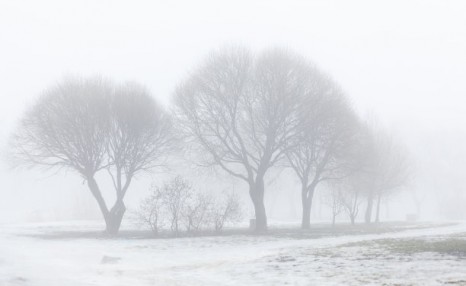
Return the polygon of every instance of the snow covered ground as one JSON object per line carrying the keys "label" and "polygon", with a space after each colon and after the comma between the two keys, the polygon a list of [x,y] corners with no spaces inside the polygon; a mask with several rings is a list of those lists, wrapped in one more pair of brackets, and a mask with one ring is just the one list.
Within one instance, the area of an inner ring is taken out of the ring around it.
{"label": "snow covered ground", "polygon": [[42,286],[107,285],[316,285],[466,285],[466,223],[444,224],[393,225],[379,229],[366,230],[360,227],[355,230],[347,226],[338,228],[341,232],[337,233],[326,226],[317,226],[309,232],[272,230],[269,236],[243,234],[215,237],[165,239],[117,238],[112,240],[88,232],[98,230],[99,226],[83,223],[56,224],[10,225],[0,226],[0,285],[38,285]]}

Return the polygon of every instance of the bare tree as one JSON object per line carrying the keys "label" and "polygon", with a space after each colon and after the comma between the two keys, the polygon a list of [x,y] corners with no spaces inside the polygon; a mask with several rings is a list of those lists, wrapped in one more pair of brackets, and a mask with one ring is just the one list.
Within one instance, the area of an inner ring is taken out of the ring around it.
{"label": "bare tree", "polygon": [[371,174],[370,166],[369,162],[372,160],[372,156],[368,149],[370,146],[370,134],[365,125],[359,125],[358,131],[355,135],[350,154],[348,158],[349,164],[345,165],[344,177],[329,182],[330,187],[334,189],[342,207],[349,217],[349,218],[353,226],[360,211],[360,208],[367,191],[370,181],[369,179]]}
{"label": "bare tree", "polygon": [[[106,223],[106,232],[113,235],[118,232],[125,209],[123,199],[135,175],[151,169],[163,163],[167,151],[173,146],[170,120],[166,113],[158,107],[145,89],[135,84],[116,86],[108,81],[96,78],[70,78],[45,91],[38,101],[24,117],[12,140],[13,154],[19,164],[30,166],[74,170],[86,181],[91,192],[97,201]],[[101,170],[107,170],[113,179],[116,197],[115,203],[109,210],[94,176]]]}
{"label": "bare tree", "polygon": [[287,147],[286,153],[289,164],[301,182],[302,214],[302,228],[310,229],[310,216],[313,198],[317,186],[324,181],[339,179],[347,175],[350,170],[350,166],[356,142],[355,138],[359,128],[358,119],[342,92],[334,82],[314,68],[310,67],[308,72],[307,93],[302,103],[298,118],[300,122],[298,131]]}
{"label": "bare tree", "polygon": [[385,156],[384,165],[380,182],[378,186],[377,193],[376,215],[375,222],[379,222],[381,200],[392,196],[402,188],[408,184],[412,175],[412,171],[408,153],[406,149],[398,143],[391,137],[388,142],[384,152]]}
{"label": "bare tree", "polygon": [[338,182],[339,183],[330,184],[326,194],[323,201],[326,205],[330,207],[332,214],[332,226],[335,226],[336,220],[336,218],[344,209],[342,197],[342,185]]}
{"label": "bare tree", "polygon": [[365,222],[370,223],[372,219],[372,211],[376,201],[376,222],[379,222],[380,205],[383,198],[393,194],[408,182],[411,174],[407,151],[391,136],[382,128],[374,126],[368,126],[369,137],[369,141],[365,149],[367,153],[365,165],[366,170],[365,183],[365,188],[367,200],[367,206],[365,216]]}
{"label": "bare tree", "polygon": [[257,232],[267,230],[267,218],[264,203],[264,179],[268,170],[284,157],[285,148],[296,127],[295,111],[300,102],[299,97],[304,93],[302,85],[303,80],[301,71],[304,67],[301,58],[280,50],[267,51],[257,56],[253,55],[247,50],[239,48],[230,48],[210,55],[202,66],[177,88],[175,95],[175,112],[188,141],[192,140],[206,156],[206,165],[217,166],[229,174],[246,182],[249,187],[249,193],[254,206]]}
{"label": "bare tree", "polygon": [[344,184],[346,185],[344,189],[340,189],[338,192],[338,196],[345,211],[350,219],[352,225],[354,225],[357,217],[359,213],[361,203],[362,203],[361,197],[361,193],[359,185],[359,176],[350,176]]}
{"label": "bare tree", "polygon": [[168,114],[158,106],[145,88],[135,83],[127,83],[116,88],[111,105],[111,110],[109,134],[106,147],[108,158],[107,170],[111,177],[116,191],[116,202],[110,211],[111,217],[112,232],[117,232],[126,209],[123,200],[134,177],[141,173],[150,171],[157,167],[165,166],[167,155],[173,150],[175,142],[172,127],[172,122]]}

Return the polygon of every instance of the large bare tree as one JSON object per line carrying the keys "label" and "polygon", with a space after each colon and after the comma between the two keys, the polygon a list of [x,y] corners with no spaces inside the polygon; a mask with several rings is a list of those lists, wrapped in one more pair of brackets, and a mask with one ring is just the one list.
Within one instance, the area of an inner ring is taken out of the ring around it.
{"label": "large bare tree", "polygon": [[[164,163],[167,153],[173,146],[173,137],[170,117],[156,103],[144,88],[136,84],[116,85],[99,77],[92,78],[69,78],[46,90],[33,107],[26,113],[13,137],[12,144],[14,156],[19,164],[37,167],[67,169],[75,171],[86,181],[91,192],[97,201],[106,223],[106,231],[110,234],[117,234],[126,209],[123,200],[132,180],[136,175],[149,170]],[[100,171],[104,171],[111,175],[114,186],[116,199],[114,205],[109,209],[96,180],[96,174]]]}
{"label": "large bare tree", "polygon": [[231,47],[211,54],[200,67],[191,74],[177,89],[175,95],[176,113],[183,131],[201,150],[208,165],[219,167],[229,174],[246,182],[249,187],[249,193],[253,203],[256,217],[256,231],[267,230],[267,218],[264,203],[264,180],[268,170],[283,158],[290,138],[295,132],[297,122],[296,117],[296,110],[305,91],[303,85],[306,75],[306,66],[300,57],[282,50],[270,50],[256,55],[243,48]]}
{"label": "large bare tree", "polygon": [[292,137],[286,152],[289,164],[300,180],[301,184],[302,212],[302,229],[310,228],[310,215],[314,193],[320,182],[339,179],[345,176],[351,171],[352,159],[357,140],[355,140],[359,129],[359,123],[357,117],[340,88],[328,77],[319,72],[315,67],[310,66],[306,83],[306,93],[298,113],[299,125],[298,132]]}

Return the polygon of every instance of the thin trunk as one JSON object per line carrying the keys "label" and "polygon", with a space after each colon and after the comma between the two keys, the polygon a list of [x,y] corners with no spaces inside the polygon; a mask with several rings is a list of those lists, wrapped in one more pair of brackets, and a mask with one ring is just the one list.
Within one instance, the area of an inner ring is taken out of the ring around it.
{"label": "thin trunk", "polygon": [[256,181],[252,184],[250,184],[250,196],[254,206],[256,223],[255,221],[255,232],[263,232],[267,231],[267,219],[265,207],[264,202],[264,182],[262,177],[256,177]]}
{"label": "thin trunk", "polygon": [[109,214],[109,212],[105,202],[102,196],[99,188],[97,184],[97,183],[93,177],[88,177],[87,179],[87,183],[90,190],[92,194],[96,200],[98,204],[105,221],[107,221],[107,218]]}
{"label": "thin trunk", "polygon": [[334,213],[332,220],[332,227],[334,227],[336,222],[336,216]]}
{"label": "thin trunk", "polygon": [[377,203],[376,208],[376,215],[375,222],[378,223],[379,223],[380,219],[379,221],[380,210],[381,200],[381,195],[378,195]]}
{"label": "thin trunk", "polygon": [[[416,213],[418,220],[420,217],[421,208],[421,204],[420,202],[416,202]],[[388,212],[388,206],[387,208],[387,214]],[[388,215],[387,216],[388,218]]]}
{"label": "thin trunk", "polygon": [[[319,200],[318,209],[318,216],[319,220],[321,220],[323,216],[323,214],[322,213],[325,206],[324,207],[324,202],[321,200]],[[312,203],[311,206],[312,208]]]}
{"label": "thin trunk", "polygon": [[372,190],[370,194],[369,192],[369,195],[367,199],[367,206],[365,214],[365,223],[369,224],[370,223],[371,223],[372,216],[373,202],[373,194]]}
{"label": "thin trunk", "polygon": [[359,192],[356,192],[354,198],[354,200],[352,204],[351,217],[351,222],[353,226],[355,223],[356,218],[359,212],[359,205],[358,200],[359,196]]}
{"label": "thin trunk", "polygon": [[302,210],[303,212],[302,217],[302,221],[301,228],[304,229],[310,229],[310,216],[311,206],[309,202],[308,203],[308,199],[304,198],[302,201]]}
{"label": "thin trunk", "polygon": [[351,224],[354,225],[355,225],[355,215],[351,214],[350,216]]}

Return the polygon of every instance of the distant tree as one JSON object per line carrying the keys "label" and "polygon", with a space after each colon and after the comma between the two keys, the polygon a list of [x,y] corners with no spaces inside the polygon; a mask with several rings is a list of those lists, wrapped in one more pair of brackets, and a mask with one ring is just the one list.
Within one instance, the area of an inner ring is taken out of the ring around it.
{"label": "distant tree", "polygon": [[302,217],[302,228],[306,229],[310,228],[310,218],[312,202],[317,187],[322,181],[336,180],[346,176],[350,169],[354,149],[357,142],[355,138],[359,130],[359,123],[356,115],[350,106],[340,88],[329,78],[310,65],[307,71],[307,80],[304,85],[306,91],[305,98],[301,103],[297,118],[300,124],[298,130],[286,147],[286,153],[289,164],[301,181]]}
{"label": "distant tree", "polygon": [[[69,78],[46,90],[36,103],[25,115],[12,139],[13,155],[20,165],[71,170],[76,172],[86,181],[91,192],[98,203],[106,223],[106,232],[113,235],[118,232],[125,211],[124,198],[133,178],[137,175],[164,164],[164,160],[173,146],[173,136],[171,128],[171,121],[167,113],[162,110],[144,88],[136,84],[115,85],[98,77],[92,78]],[[116,198],[114,205],[109,210],[95,178],[97,173],[106,170],[113,180]]]}
{"label": "distant tree", "polygon": [[347,214],[353,226],[360,211],[361,205],[371,185],[371,171],[372,153],[368,152],[371,147],[371,134],[364,124],[358,126],[358,130],[352,139],[350,156],[347,157],[348,164],[342,165],[343,171],[341,172],[345,175],[337,180],[328,181],[328,184],[336,201],[335,203],[340,205]]}
{"label": "distant tree", "polygon": [[338,183],[334,184],[329,184],[329,187],[323,199],[323,203],[327,205],[331,210],[332,216],[332,226],[335,226],[336,221],[336,217],[341,214],[344,210],[344,208],[342,198],[342,187],[339,181]]}
{"label": "distant tree", "polygon": [[387,132],[381,128],[374,125],[368,127],[369,134],[368,139],[369,141],[365,149],[367,153],[365,165],[365,193],[367,200],[367,204],[365,216],[365,222],[370,223],[372,219],[372,213],[375,201],[376,205],[376,210],[375,221],[378,223],[379,219],[381,200],[392,195],[402,187],[408,183],[411,172],[407,151],[391,136]]}
{"label": "distant tree", "polygon": [[416,215],[417,219],[420,219],[421,215],[421,209],[422,205],[425,201],[427,197],[427,194],[428,193],[419,191],[419,189],[415,188],[410,192],[410,194],[412,199],[415,205],[416,209]]}
{"label": "distant tree", "polygon": [[354,225],[357,217],[359,213],[362,202],[361,190],[359,185],[360,181],[360,177],[356,175],[352,175],[345,180],[345,189],[340,189],[337,193],[342,206],[344,210],[347,214],[350,220],[352,225]]}
{"label": "distant tree", "polygon": [[239,48],[230,48],[212,54],[206,59],[204,64],[189,76],[177,89],[175,94],[176,114],[180,125],[191,145],[198,146],[208,166],[217,166],[229,174],[246,182],[249,187],[249,193],[254,206],[256,221],[256,231],[263,231],[267,229],[267,218],[264,203],[264,180],[268,170],[284,158],[285,147],[296,128],[296,109],[301,103],[299,98],[304,94],[303,82],[306,78],[302,70],[306,68],[301,58],[290,53],[280,50],[273,50],[254,55],[247,50]]}

